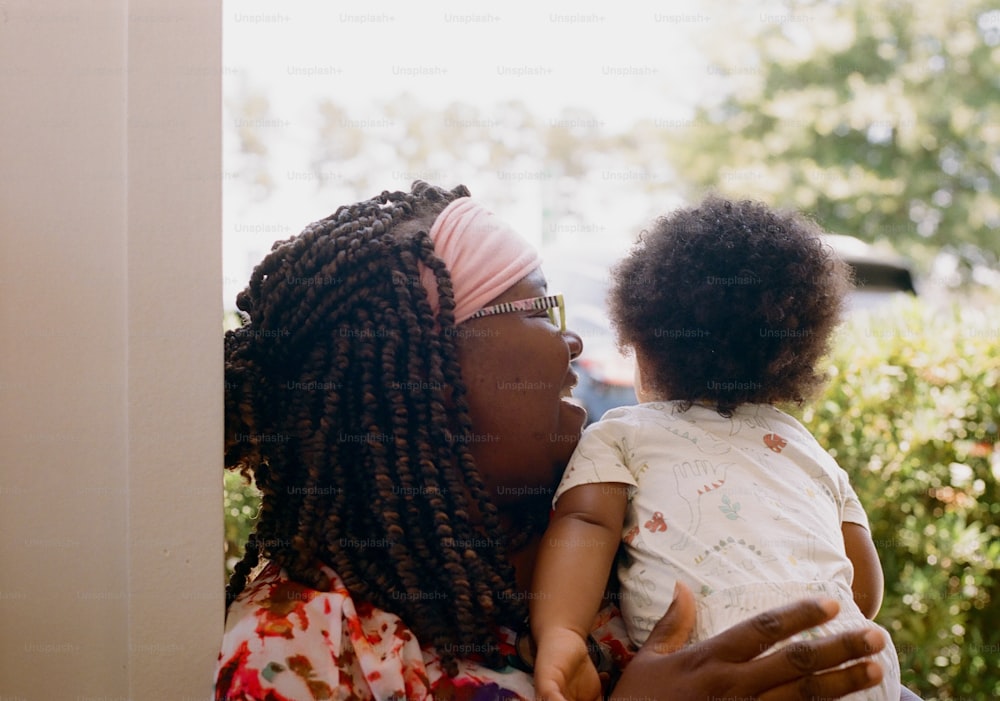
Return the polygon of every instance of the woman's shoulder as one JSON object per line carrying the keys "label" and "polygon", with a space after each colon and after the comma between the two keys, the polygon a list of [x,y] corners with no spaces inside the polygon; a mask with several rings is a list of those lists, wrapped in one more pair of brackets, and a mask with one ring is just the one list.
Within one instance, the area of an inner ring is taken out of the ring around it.
{"label": "woman's shoulder", "polygon": [[459,662],[459,675],[451,679],[444,674],[435,649],[421,646],[413,632],[395,615],[353,599],[338,576],[330,570],[331,586],[324,592],[290,579],[277,566],[267,566],[230,606],[216,672],[216,699],[229,701],[265,699],[405,699],[437,698],[443,694],[460,700],[490,690],[496,698],[532,698],[531,676],[513,668],[497,671],[476,663],[474,651]]}

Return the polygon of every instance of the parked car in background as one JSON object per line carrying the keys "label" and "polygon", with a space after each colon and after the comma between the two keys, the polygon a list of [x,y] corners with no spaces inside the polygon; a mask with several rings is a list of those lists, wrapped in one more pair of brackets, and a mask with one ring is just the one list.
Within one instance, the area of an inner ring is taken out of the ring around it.
{"label": "parked car in background", "polygon": [[828,234],[826,239],[837,254],[852,267],[855,280],[855,287],[848,297],[848,311],[855,311],[860,309],[875,308],[886,304],[899,294],[917,295],[909,263],[902,257],[884,252],[865,242],[852,236]]}
{"label": "parked car in background", "polygon": [[[550,291],[563,293],[566,303],[567,326],[580,334],[584,342],[584,353],[575,363],[580,379],[573,394],[588,410],[588,422],[596,421],[609,409],[619,406],[635,404],[633,360],[619,353],[607,312],[606,299],[610,281],[609,268],[627,253],[631,242],[604,241],[592,245],[562,242],[543,249],[544,267]],[[848,312],[876,308],[887,303],[900,294],[916,294],[911,268],[903,258],[884,252],[854,237],[830,234],[826,236],[828,243],[854,271],[855,287],[848,297]]]}

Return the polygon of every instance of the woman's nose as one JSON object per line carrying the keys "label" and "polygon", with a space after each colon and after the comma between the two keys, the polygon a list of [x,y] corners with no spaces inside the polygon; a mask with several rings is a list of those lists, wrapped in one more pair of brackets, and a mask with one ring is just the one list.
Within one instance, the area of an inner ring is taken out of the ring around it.
{"label": "woman's nose", "polygon": [[582,354],[584,345],[581,337],[574,331],[567,329],[564,333],[564,337],[565,337],[570,349],[570,359],[573,360],[577,358]]}

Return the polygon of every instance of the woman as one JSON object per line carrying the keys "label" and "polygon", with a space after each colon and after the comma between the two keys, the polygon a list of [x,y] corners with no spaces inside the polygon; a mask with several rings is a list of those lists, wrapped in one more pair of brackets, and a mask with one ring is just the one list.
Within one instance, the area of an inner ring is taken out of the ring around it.
{"label": "woman", "polygon": [[[417,181],[409,193],[390,193],[344,208],[272,249],[237,300],[245,326],[226,335],[226,466],[253,473],[263,498],[259,520],[226,593],[230,604],[217,677],[217,699],[400,698],[531,698],[530,643],[524,631],[532,566],[554,488],[580,434],[586,413],[569,399],[576,378],[570,362],[582,352],[581,338],[565,329],[561,296],[549,296],[536,252],[496,217],[475,203],[461,185],[450,192]],[[693,624],[693,602],[683,590],[641,650],[625,650],[620,620],[607,611],[597,627],[595,652],[627,666],[613,689],[614,697],[699,699],[720,696],[790,699],[834,697],[876,684],[881,670],[861,658],[873,651],[863,631],[783,649],[772,656],[754,659],[775,642],[833,616],[833,602],[802,602],[731,629],[697,647],[682,647]],[[247,576],[262,560],[268,563],[250,585]],[[812,674],[848,662],[846,669]]]}

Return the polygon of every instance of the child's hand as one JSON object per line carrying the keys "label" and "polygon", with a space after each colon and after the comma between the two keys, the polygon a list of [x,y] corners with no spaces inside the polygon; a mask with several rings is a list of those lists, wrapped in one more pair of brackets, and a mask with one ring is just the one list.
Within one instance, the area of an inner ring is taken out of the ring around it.
{"label": "child's hand", "polygon": [[545,701],[593,701],[601,698],[602,686],[597,672],[588,653],[586,641],[577,633],[567,629],[551,629],[546,631],[544,639],[539,640],[535,664],[534,677],[537,697]]}

